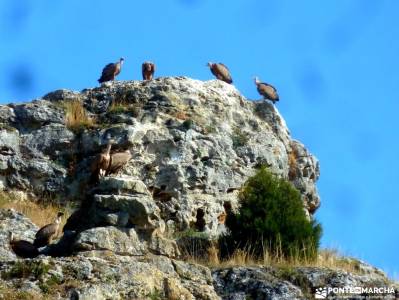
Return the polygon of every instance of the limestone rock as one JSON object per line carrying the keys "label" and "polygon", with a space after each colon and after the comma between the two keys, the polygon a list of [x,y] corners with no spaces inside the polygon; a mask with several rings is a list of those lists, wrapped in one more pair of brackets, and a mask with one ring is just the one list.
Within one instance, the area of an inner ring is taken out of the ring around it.
{"label": "limestone rock", "polygon": [[94,204],[96,210],[106,210],[114,212],[123,211],[129,215],[129,222],[138,229],[154,229],[160,227],[161,220],[159,216],[159,209],[148,195],[139,194],[125,195],[117,195],[114,194],[110,195],[94,195],[95,202]]}
{"label": "limestone rock", "polygon": [[148,246],[151,251],[159,255],[164,255],[171,258],[175,258],[179,257],[181,253],[177,244],[174,240],[168,239],[164,237],[160,234],[153,234],[150,241]]}
{"label": "limestone rock", "polygon": [[[350,286],[382,286],[393,287],[398,295],[398,285],[389,281],[381,271],[362,262],[347,258],[357,268],[357,273],[324,268],[308,267],[228,267],[211,270],[207,267],[167,257],[171,244],[165,244],[167,239],[154,235],[152,241],[144,240],[132,228],[98,227],[83,231],[78,235],[76,243],[73,234],[71,241],[79,252],[67,256],[53,257],[42,255],[34,259],[18,260],[9,250],[5,236],[9,228],[13,228],[13,232],[23,239],[32,240],[37,229],[26,217],[12,210],[0,210],[0,253],[1,257],[0,270],[2,277],[0,284],[2,292],[6,290],[13,295],[21,291],[26,295],[38,298],[63,299],[144,299],[152,298],[167,299],[202,299],[206,300],[229,299],[304,299],[313,298],[315,288],[321,286],[337,287]],[[155,248],[153,244],[166,253],[152,254],[153,250],[147,251],[149,247]],[[388,295],[383,299],[394,299],[395,294]],[[47,255],[52,252],[41,251]],[[67,244],[59,246],[67,247]],[[20,272],[23,266],[24,272]]]}
{"label": "limestone rock", "polygon": [[[201,223],[200,229],[215,237],[223,231],[223,224],[218,221],[218,216],[224,213],[224,206],[228,204],[234,209],[238,206],[238,190],[250,175],[254,174],[257,166],[266,165],[275,173],[291,181],[301,193],[305,208],[310,218],[320,205],[320,199],[316,187],[319,171],[318,161],[302,144],[292,139],[285,122],[276,107],[264,101],[247,101],[234,86],[215,80],[205,82],[184,77],[165,77],[146,82],[138,81],[114,81],[92,89],[86,89],[81,92],[58,90],[47,94],[42,98],[29,103],[0,106],[0,123],[11,130],[0,130],[0,164],[0,180],[4,189],[19,189],[39,195],[44,193],[54,195],[61,199],[74,199],[85,200],[90,189],[90,163],[92,158],[105,147],[109,136],[116,140],[112,151],[122,151],[129,149],[134,156],[117,178],[106,178],[92,191],[106,202],[113,194],[120,203],[137,203],[138,194],[147,199],[143,209],[156,210],[155,205],[159,208],[159,215],[153,220],[146,220],[148,226],[161,227],[168,222],[177,230],[183,230]],[[97,124],[91,128],[83,128],[77,133],[66,128],[64,103],[78,99],[89,116],[97,120]],[[107,224],[119,224],[109,215]],[[110,209],[106,214],[118,212]],[[153,202],[152,208],[147,205]]]}
{"label": "limestone rock", "polygon": [[144,182],[133,177],[106,177],[101,179],[96,191],[104,193],[105,192],[115,194],[140,194],[144,195],[151,196]]}
{"label": "limestone rock", "polygon": [[0,245],[2,245],[0,248],[0,261],[11,261],[16,259],[16,256],[12,250],[9,246],[9,231],[12,231],[16,239],[26,240],[30,242],[33,242],[36,233],[38,229],[38,227],[22,214],[15,211],[16,210],[8,209],[9,210],[0,209]]}
{"label": "limestone rock", "polygon": [[134,229],[118,228],[111,226],[106,227],[98,227],[81,232],[77,238],[74,248],[79,251],[104,250],[112,251],[112,252],[123,255],[144,255],[146,251],[144,246],[139,239],[135,230]]}

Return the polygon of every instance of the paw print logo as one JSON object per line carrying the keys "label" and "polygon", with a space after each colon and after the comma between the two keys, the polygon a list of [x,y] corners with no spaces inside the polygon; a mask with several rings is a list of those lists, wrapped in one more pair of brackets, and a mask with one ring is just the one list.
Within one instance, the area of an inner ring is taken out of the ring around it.
{"label": "paw print logo", "polygon": [[315,299],[326,299],[327,297],[327,288],[320,287],[316,289],[315,294]]}

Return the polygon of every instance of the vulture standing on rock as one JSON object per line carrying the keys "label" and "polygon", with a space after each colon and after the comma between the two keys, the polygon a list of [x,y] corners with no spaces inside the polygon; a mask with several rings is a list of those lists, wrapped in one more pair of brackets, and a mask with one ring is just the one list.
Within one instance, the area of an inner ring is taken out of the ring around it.
{"label": "vulture standing on rock", "polygon": [[98,181],[100,177],[104,177],[109,166],[110,162],[110,152],[112,145],[114,142],[113,140],[109,140],[106,149],[101,153],[96,156],[92,163],[91,168],[92,174],[92,178],[94,178]]}
{"label": "vulture standing on rock", "polygon": [[117,175],[129,161],[132,157],[131,152],[127,150],[123,152],[118,152],[111,154],[110,162],[106,175],[115,174]]}
{"label": "vulture standing on rock", "polygon": [[155,70],[155,64],[151,62],[147,61],[142,64],[142,74],[143,80],[152,80]]}
{"label": "vulture standing on rock", "polygon": [[120,58],[120,59],[118,62],[114,63],[110,63],[105,66],[102,71],[102,75],[101,76],[99,80],[98,78],[98,82],[101,83],[114,80],[117,75],[121,72],[121,68],[124,61],[124,58]]}
{"label": "vulture standing on rock", "polygon": [[254,79],[257,86],[257,89],[260,95],[264,96],[265,99],[269,99],[270,100],[274,103],[278,101],[279,101],[279,97],[277,93],[277,91],[272,85],[265,83],[260,82],[258,78],[256,76]]}
{"label": "vulture standing on rock", "polygon": [[62,217],[64,214],[61,212],[57,213],[57,217],[53,223],[48,224],[44,226],[37,232],[35,236],[34,245],[38,248],[43,247],[51,243],[52,238],[57,234]]}
{"label": "vulture standing on rock", "polygon": [[18,240],[14,239],[14,236],[12,232],[9,232],[9,243],[11,248],[16,255],[23,258],[33,258],[39,255],[39,252],[37,248],[30,242],[23,240]]}
{"label": "vulture standing on rock", "polygon": [[207,66],[208,65],[209,66],[212,73],[216,78],[225,82],[231,84],[233,81],[228,68],[223,64],[221,63],[216,63],[208,62]]}

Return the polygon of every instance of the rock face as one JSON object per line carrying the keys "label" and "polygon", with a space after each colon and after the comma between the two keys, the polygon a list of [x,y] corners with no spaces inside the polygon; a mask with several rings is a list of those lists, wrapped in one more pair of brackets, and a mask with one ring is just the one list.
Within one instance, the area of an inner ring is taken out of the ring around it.
{"label": "rock face", "polygon": [[[377,269],[358,261],[359,265],[371,271],[362,275],[357,275],[344,271],[331,270],[323,268],[306,267],[284,268],[262,267],[241,267],[235,268],[214,270],[213,275],[215,288],[222,299],[234,300],[255,299],[285,299],[289,300],[302,299],[314,299],[315,290],[320,287],[390,287],[395,289],[382,272]],[[383,295],[383,299],[397,299],[397,286],[396,292]],[[364,295],[352,295],[348,299],[364,299]],[[338,295],[337,299],[341,299]]]}
{"label": "rock face", "polygon": [[[30,103],[15,105],[0,106],[0,188],[21,190],[39,196],[44,194],[59,199],[84,199],[90,186],[88,181],[90,160],[105,147],[109,135],[116,141],[113,150],[131,150],[133,157],[119,177],[101,182],[93,193],[96,204],[91,208],[101,210],[103,220],[91,220],[98,225],[102,222],[122,226],[134,220],[144,227],[163,228],[167,230],[194,228],[216,235],[224,229],[219,217],[224,211],[225,205],[236,208],[238,190],[249,176],[254,174],[256,167],[266,165],[275,173],[290,180],[301,192],[305,209],[311,216],[321,204],[315,184],[319,176],[319,165],[317,159],[300,143],[291,139],[284,120],[273,105],[265,102],[247,101],[233,86],[217,80],[204,82],[183,77],[172,78],[161,78],[150,81],[110,82],[98,88],[84,90],[80,93],[64,90],[56,91]],[[66,125],[65,106],[78,100],[98,125],[77,131]],[[131,214],[141,210],[145,211],[146,219],[139,220]],[[119,215],[120,210],[126,211],[128,215]]]}
{"label": "rock face", "polygon": [[[84,90],[80,93],[64,90],[55,91],[29,103],[0,106],[0,189],[13,193],[23,200],[24,196],[48,197],[62,203],[76,201],[81,203],[81,208],[74,212],[63,229],[64,233],[60,240],[40,250],[41,255],[34,259],[19,260],[8,246],[8,231],[12,230],[18,238],[32,241],[38,228],[28,219],[14,210],[0,210],[0,298],[43,299],[158,299],[181,300],[208,299],[304,299],[313,297],[312,289],[319,286],[372,285],[383,286],[389,283],[380,271],[359,262],[360,275],[320,268],[301,268],[243,267],[210,269],[204,266],[183,261],[183,250],[193,242],[192,238],[173,239],[176,230],[194,229],[210,238],[224,232],[225,210],[238,207],[238,191],[247,178],[253,175],[259,166],[266,165],[275,173],[291,181],[301,193],[304,207],[310,218],[321,204],[315,184],[319,176],[319,163],[300,142],[292,140],[284,121],[274,106],[266,102],[247,101],[233,86],[220,81],[203,82],[182,77],[174,78],[161,78],[151,81],[109,82],[98,88]],[[130,151],[133,157],[120,173],[94,181],[89,171],[93,159],[105,146],[110,138],[114,139],[113,151]],[[199,237],[201,254],[205,257],[212,242]],[[94,125],[81,119],[72,124],[70,116],[96,120]],[[86,114],[75,111],[84,108]]]}
{"label": "rock face", "polygon": [[[210,269],[204,266],[175,259],[167,256],[173,251],[165,238],[163,241],[153,239],[151,244],[147,241],[141,240],[134,229],[125,229],[112,226],[91,228],[82,232],[74,239],[75,250],[72,256],[54,257],[42,255],[34,259],[17,259],[9,248],[6,234],[11,228],[17,237],[31,241],[37,228],[24,216],[12,210],[0,210],[0,275],[0,299],[85,299],[90,300],[121,299],[169,299],[212,300],[221,299],[236,300],[257,299],[261,300],[298,299],[313,299],[315,287],[343,287],[347,286],[376,287],[391,287],[392,285],[380,270],[355,260],[358,270],[357,274],[342,271],[311,267],[237,267]],[[395,294],[385,295],[385,299],[395,299]],[[148,249],[157,249],[162,250],[157,253]],[[41,253],[47,253],[45,248]],[[349,299],[363,299],[353,297]]]}

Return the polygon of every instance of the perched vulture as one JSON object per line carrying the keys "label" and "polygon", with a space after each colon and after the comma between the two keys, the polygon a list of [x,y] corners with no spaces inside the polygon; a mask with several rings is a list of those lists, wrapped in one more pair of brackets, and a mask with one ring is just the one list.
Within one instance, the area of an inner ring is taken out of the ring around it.
{"label": "perched vulture", "polygon": [[265,99],[269,99],[270,100],[274,103],[278,101],[279,101],[279,97],[277,93],[277,91],[272,85],[265,83],[260,82],[258,78],[256,76],[254,79],[257,86],[257,89],[260,95],[264,96]]}
{"label": "perched vulture", "polygon": [[96,156],[93,161],[91,166],[92,178],[97,180],[101,177],[105,176],[106,170],[108,169],[110,162],[110,152],[112,145],[114,142],[113,140],[109,140],[106,149],[101,153]]}
{"label": "perched vulture", "polygon": [[123,152],[118,152],[111,154],[110,162],[106,175],[115,174],[117,175],[129,161],[132,157],[131,152],[127,150]]}
{"label": "perched vulture", "polygon": [[151,62],[147,61],[142,64],[142,74],[143,80],[152,80],[155,70],[155,64]]}
{"label": "perched vulture", "polygon": [[57,234],[62,217],[64,214],[61,212],[57,213],[57,217],[53,223],[48,224],[44,226],[37,232],[35,236],[34,245],[38,248],[43,247],[51,243],[52,238]]}
{"label": "perched vulture", "polygon": [[121,68],[124,61],[124,58],[120,58],[118,62],[114,63],[110,63],[108,64],[103,68],[101,77],[98,80],[99,83],[104,83],[102,82],[110,81],[114,80],[117,75],[121,72]]}
{"label": "perched vulture", "polygon": [[15,240],[12,232],[9,232],[9,243],[11,248],[16,255],[23,258],[33,258],[39,255],[39,252],[37,248],[30,242],[23,240]]}
{"label": "perched vulture", "polygon": [[221,63],[216,63],[208,62],[207,66],[208,65],[209,66],[212,73],[216,78],[225,82],[231,84],[233,81],[228,68],[223,64]]}

